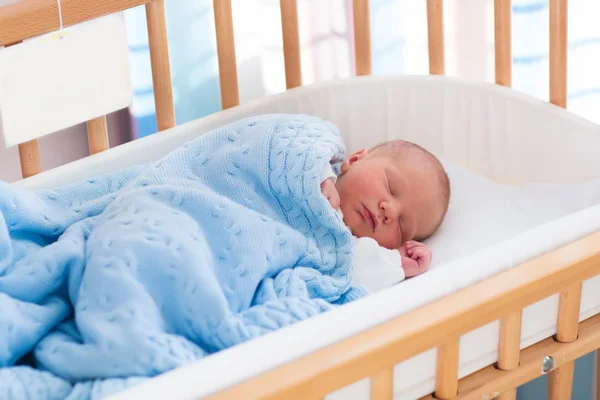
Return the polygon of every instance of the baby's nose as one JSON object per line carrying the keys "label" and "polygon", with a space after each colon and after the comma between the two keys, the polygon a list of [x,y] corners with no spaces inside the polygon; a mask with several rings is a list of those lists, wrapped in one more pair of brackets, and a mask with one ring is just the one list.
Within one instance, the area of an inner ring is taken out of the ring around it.
{"label": "baby's nose", "polygon": [[381,215],[384,219],[390,212],[390,205],[389,203],[385,201],[381,201],[379,205],[381,211]]}
{"label": "baby's nose", "polygon": [[381,219],[383,223],[387,223],[388,224],[393,222],[397,216],[397,211],[395,206],[387,202],[382,202],[381,201],[380,206],[382,213],[382,214],[377,217]]}

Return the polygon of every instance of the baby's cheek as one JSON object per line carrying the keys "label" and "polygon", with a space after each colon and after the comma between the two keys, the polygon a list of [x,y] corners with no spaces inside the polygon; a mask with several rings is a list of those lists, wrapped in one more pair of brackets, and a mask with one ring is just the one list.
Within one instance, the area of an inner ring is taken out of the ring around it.
{"label": "baby's cheek", "polygon": [[396,249],[402,246],[394,232],[387,231],[383,231],[378,234],[374,239],[379,243],[379,245],[388,249]]}
{"label": "baby's cheek", "polygon": [[346,208],[344,207],[344,203],[342,202],[340,207],[342,211],[343,216],[343,220],[344,224],[350,228],[352,231],[353,229],[353,223],[352,218],[350,214]]}
{"label": "baby's cheek", "polygon": [[361,233],[360,226],[358,223],[359,222],[353,212],[346,210],[342,205],[341,210],[342,208],[343,218],[344,224],[348,227],[354,236],[361,237]]}

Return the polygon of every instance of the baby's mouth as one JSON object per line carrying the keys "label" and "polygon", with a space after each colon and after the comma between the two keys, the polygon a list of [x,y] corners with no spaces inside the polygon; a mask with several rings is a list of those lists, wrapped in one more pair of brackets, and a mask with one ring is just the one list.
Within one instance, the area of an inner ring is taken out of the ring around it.
{"label": "baby's mouth", "polygon": [[364,212],[364,216],[371,226],[373,231],[375,230],[376,223],[373,214],[363,205]]}

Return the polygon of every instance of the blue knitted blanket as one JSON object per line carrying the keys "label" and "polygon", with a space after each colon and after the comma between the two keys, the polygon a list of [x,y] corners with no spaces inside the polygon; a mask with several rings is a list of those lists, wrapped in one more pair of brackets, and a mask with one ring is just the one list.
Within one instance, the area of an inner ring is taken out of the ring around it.
{"label": "blue knitted blanket", "polygon": [[336,126],[317,118],[299,115],[263,115],[241,120],[208,133],[180,147],[152,164],[139,165],[95,178],[52,189],[25,190],[0,182],[0,381],[0,398],[95,398],[320,313],[367,294],[362,288],[353,286],[350,273],[352,235],[320,192],[320,176],[325,163],[342,161],[345,149]]}

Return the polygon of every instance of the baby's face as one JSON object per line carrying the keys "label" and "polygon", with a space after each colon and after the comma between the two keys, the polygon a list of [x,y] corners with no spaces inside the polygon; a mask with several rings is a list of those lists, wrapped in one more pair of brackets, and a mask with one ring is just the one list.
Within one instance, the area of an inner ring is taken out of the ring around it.
{"label": "baby's face", "polygon": [[381,246],[392,249],[397,248],[409,240],[418,240],[432,233],[443,214],[443,205],[437,172],[431,161],[418,152],[408,151],[398,161],[383,155],[368,155],[368,150],[362,150],[352,155],[342,166],[341,173],[336,183],[345,223],[356,237],[370,237],[376,240]]}

